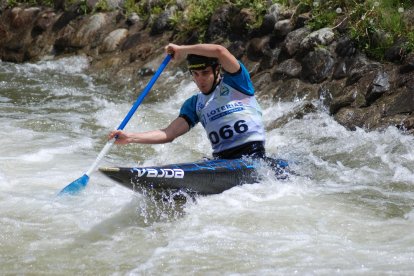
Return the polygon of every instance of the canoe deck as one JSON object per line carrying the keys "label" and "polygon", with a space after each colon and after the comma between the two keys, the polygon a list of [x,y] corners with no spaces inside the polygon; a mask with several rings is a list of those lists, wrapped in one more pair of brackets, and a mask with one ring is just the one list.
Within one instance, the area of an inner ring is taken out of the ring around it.
{"label": "canoe deck", "polygon": [[189,194],[195,194],[204,195],[217,194],[236,186],[249,183],[256,183],[260,181],[258,168],[262,166],[269,166],[275,172],[275,176],[280,179],[284,179],[288,177],[288,164],[285,160],[268,158],[266,161],[258,161],[241,159],[223,160],[225,159],[211,160],[206,160],[195,162],[146,167],[107,167],[99,168],[100,172],[127,188],[140,193],[151,191],[163,192],[167,191],[172,192],[183,192]]}

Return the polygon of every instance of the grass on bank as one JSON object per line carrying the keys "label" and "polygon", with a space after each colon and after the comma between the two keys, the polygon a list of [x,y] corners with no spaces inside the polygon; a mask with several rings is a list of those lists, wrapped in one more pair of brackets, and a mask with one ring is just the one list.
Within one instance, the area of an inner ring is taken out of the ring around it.
{"label": "grass on bank", "polygon": [[[226,4],[231,4],[239,9],[248,8],[254,17],[253,24],[246,27],[251,29],[258,28],[261,24],[268,7],[272,4],[278,3],[286,7],[310,13],[311,17],[307,24],[314,30],[326,27],[337,27],[340,22],[348,22],[346,31],[350,37],[356,41],[358,47],[372,58],[382,60],[386,50],[400,40],[406,52],[414,51],[414,30],[409,30],[402,19],[404,11],[414,6],[414,0],[337,0],[333,1],[327,0],[183,0],[185,8],[176,8],[170,19],[170,23],[176,30],[185,35],[197,30],[200,36],[200,42],[203,42],[211,17],[218,8]],[[126,15],[136,12],[142,19],[147,19],[151,16],[156,16],[173,6],[177,6],[177,0],[123,0],[120,8]],[[109,5],[107,0],[98,0],[93,9],[88,8],[87,0],[66,0],[65,5],[68,6],[78,4],[81,11],[85,13],[92,13],[98,11],[108,11],[114,8]],[[32,6],[49,6],[53,7],[56,0],[6,0],[9,6],[16,6],[21,3]]]}

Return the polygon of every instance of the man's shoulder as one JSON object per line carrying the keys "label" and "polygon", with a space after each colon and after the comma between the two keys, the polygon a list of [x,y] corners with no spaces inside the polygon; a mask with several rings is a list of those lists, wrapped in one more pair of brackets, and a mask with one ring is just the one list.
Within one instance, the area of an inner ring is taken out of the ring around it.
{"label": "man's shoulder", "polygon": [[223,83],[243,93],[248,95],[252,95],[254,94],[254,90],[253,85],[250,78],[250,75],[245,66],[239,60],[240,66],[240,67],[239,71],[233,74],[229,74],[229,73],[225,74],[223,78]]}
{"label": "man's shoulder", "polygon": [[184,101],[183,106],[190,107],[194,107],[198,100],[198,98],[201,93],[202,92],[194,94],[188,98]]}

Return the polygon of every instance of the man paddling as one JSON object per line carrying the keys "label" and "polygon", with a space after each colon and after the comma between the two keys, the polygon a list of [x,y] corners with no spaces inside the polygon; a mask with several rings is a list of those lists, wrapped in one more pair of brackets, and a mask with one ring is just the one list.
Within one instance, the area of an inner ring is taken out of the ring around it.
{"label": "man paddling", "polygon": [[[166,128],[144,132],[130,133],[118,130],[109,133],[109,139],[117,137],[115,144],[142,143],[140,144],[156,144],[172,142],[176,138],[186,133],[200,121],[206,131],[212,146],[214,158],[231,159],[244,157],[259,158],[265,158],[265,133],[262,121],[261,109],[254,95],[254,89],[248,72],[244,65],[239,61],[223,46],[214,44],[180,45],[170,44],[165,47],[165,51],[173,55],[174,60],[179,61],[186,58],[188,63],[188,68],[198,88],[199,92],[185,101],[180,110],[179,116],[170,123]],[[220,73],[223,68],[224,74]]]}

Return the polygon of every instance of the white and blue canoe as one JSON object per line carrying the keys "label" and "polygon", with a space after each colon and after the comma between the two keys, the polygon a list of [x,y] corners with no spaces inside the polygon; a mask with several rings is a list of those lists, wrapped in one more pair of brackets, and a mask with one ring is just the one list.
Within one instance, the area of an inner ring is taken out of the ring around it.
{"label": "white and blue canoe", "polygon": [[103,174],[114,180],[121,185],[134,191],[143,193],[148,192],[183,192],[189,194],[206,195],[217,194],[236,186],[250,183],[258,183],[260,180],[260,175],[257,170],[262,166],[269,166],[274,172],[277,179],[286,179],[289,174],[289,169],[288,162],[282,159],[265,158],[265,161],[252,160],[246,159],[223,159],[205,160],[196,162],[165,165],[161,166],[139,167],[103,167],[99,169]]}

